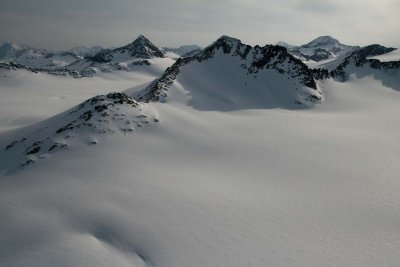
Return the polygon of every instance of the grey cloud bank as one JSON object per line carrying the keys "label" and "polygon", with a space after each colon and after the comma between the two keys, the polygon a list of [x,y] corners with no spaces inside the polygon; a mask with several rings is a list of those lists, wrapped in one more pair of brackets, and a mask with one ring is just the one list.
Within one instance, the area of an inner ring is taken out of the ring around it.
{"label": "grey cloud bank", "polygon": [[38,47],[64,49],[79,45],[101,45],[105,47],[121,45],[131,41],[139,34],[144,34],[159,46],[175,46],[187,43],[194,43],[205,46],[223,34],[235,36],[250,44],[274,43],[281,40],[294,44],[303,44],[320,35],[331,35],[348,44],[364,45],[378,42],[390,46],[400,46],[400,29],[400,0],[383,0],[379,1],[363,0],[343,1],[290,0],[272,1],[250,0],[246,1],[230,0],[213,1],[209,0],[197,1],[189,0],[149,1],[127,0],[110,1],[104,0],[71,0],[67,1],[53,0],[0,0],[0,41],[13,41]]}

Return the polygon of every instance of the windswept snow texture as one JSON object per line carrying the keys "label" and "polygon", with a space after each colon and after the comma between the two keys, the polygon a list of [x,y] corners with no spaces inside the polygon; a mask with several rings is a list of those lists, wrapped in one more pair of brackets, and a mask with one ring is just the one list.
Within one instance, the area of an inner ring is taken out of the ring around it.
{"label": "windswept snow texture", "polygon": [[322,94],[315,83],[312,75],[305,64],[287,53],[286,49],[278,46],[253,47],[243,44],[238,40],[227,36],[223,36],[202,52],[192,57],[178,60],[172,67],[168,68],[161,78],[155,81],[142,91],[134,95],[139,101],[156,101],[167,102],[176,101],[186,103],[196,109],[203,110],[214,110],[225,111],[241,109],[268,108],[285,108],[292,109],[308,107],[322,100]]}
{"label": "windswept snow texture", "polygon": [[[71,147],[23,170],[2,176],[0,180],[1,237],[0,266],[139,266],[143,264],[166,267],[187,266],[227,266],[231,267],[254,266],[372,266],[395,267],[400,262],[399,193],[400,189],[398,155],[400,126],[395,115],[399,112],[400,93],[384,86],[370,75],[361,79],[351,74],[347,83],[325,80],[320,84],[326,95],[325,103],[306,110],[262,109],[238,110],[234,112],[200,111],[177,102],[164,104],[148,103],[160,113],[160,126],[148,127],[132,135],[114,135],[93,146],[86,145]],[[1,171],[5,171],[7,162],[12,161],[9,152],[1,151]],[[15,135],[0,134],[0,146],[6,145]]]}

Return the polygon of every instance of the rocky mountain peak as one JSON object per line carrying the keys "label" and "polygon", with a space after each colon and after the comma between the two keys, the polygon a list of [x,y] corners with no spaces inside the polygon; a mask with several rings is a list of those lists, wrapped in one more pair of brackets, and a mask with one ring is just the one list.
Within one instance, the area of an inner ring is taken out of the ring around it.
{"label": "rocky mountain peak", "polygon": [[164,57],[164,55],[160,49],[156,46],[148,39],[144,36],[143,35],[139,35],[133,42],[127,45],[120,48],[115,49],[114,51],[119,51],[121,52],[127,50],[132,57],[142,58],[163,57]]}

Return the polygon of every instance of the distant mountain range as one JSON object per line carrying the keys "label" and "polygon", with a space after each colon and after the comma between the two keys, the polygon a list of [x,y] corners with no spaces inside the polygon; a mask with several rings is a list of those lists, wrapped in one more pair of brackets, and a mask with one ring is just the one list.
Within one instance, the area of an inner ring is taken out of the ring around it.
{"label": "distant mountain range", "polygon": [[[177,59],[182,58],[187,60],[178,60],[177,64],[188,61],[199,60],[211,47],[203,49],[196,45],[186,45],[176,48],[159,48],[144,36],[140,34],[132,43],[112,49],[104,49],[98,46],[88,48],[83,46],[75,47],[67,51],[56,52],[48,50],[34,48],[24,45],[20,45],[13,43],[5,43],[0,46],[0,69],[24,69],[36,72],[44,72],[57,75],[68,75],[76,78],[85,77],[90,77],[100,72],[125,71],[134,71],[153,64],[165,58]],[[270,45],[269,48],[279,50],[282,55],[284,51],[306,64],[310,72],[317,79],[332,77],[345,80],[348,75],[344,73],[348,68],[350,62],[356,62],[355,66],[359,67],[366,64],[372,68],[385,70],[397,68],[397,63],[380,63],[379,59],[370,59],[370,57],[383,55],[391,52],[396,49],[377,45],[373,45],[365,47],[351,46],[343,44],[331,36],[321,36],[304,45],[298,46],[291,45],[284,42],[278,42],[276,46]],[[265,68],[275,68],[266,63]],[[252,60],[260,56],[255,54]],[[258,53],[266,51],[261,49]],[[282,46],[284,50],[277,48]],[[172,64],[173,62],[164,64]]]}
{"label": "distant mountain range", "polygon": [[200,47],[193,45],[185,45],[178,48],[159,48],[141,34],[131,43],[117,48],[109,49],[104,49],[99,46],[88,47],[82,46],[78,46],[66,51],[57,52],[20,45],[13,43],[4,43],[0,48],[0,59],[1,63],[0,68],[7,69],[25,68],[37,72],[46,72],[50,74],[63,75],[69,75],[76,78],[91,76],[99,72],[107,72],[120,70],[131,71],[140,66],[153,64],[149,60],[155,58],[164,58],[169,57],[175,59],[179,57],[183,57],[200,52]]}

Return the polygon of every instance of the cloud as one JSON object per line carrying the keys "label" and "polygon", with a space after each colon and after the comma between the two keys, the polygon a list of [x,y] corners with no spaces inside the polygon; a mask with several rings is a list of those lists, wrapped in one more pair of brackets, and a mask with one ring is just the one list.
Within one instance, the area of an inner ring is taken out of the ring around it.
{"label": "cloud", "polygon": [[104,0],[37,0],[33,1],[21,0],[0,0],[0,41],[14,41],[49,48],[53,47],[63,49],[82,44],[90,45],[117,46],[131,41],[139,34],[144,34],[157,44],[163,46],[174,46],[186,43],[195,43],[205,46],[222,34],[233,35],[250,44],[274,43],[281,40],[296,44],[302,44],[320,35],[331,35],[346,43],[362,45],[379,42],[385,45],[398,45],[400,18],[400,2],[396,0],[383,0],[379,1],[365,0],[326,0],[322,1],[312,0],[282,0],[278,1],[266,0],[204,0],[200,1],[188,0],[118,0],[114,1]]}
{"label": "cloud", "polygon": [[302,0],[298,2],[296,6],[299,10],[311,13],[320,13],[329,14],[334,13],[338,11],[338,6],[336,6],[333,2],[316,0]]}

